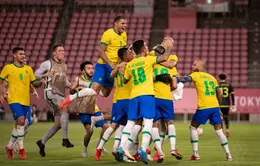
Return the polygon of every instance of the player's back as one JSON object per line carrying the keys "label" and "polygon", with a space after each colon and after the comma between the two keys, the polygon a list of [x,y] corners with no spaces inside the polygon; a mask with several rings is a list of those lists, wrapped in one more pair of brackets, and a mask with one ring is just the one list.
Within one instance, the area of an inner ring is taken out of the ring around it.
{"label": "player's back", "polygon": [[132,87],[130,98],[133,98],[144,95],[154,95],[153,82],[153,66],[156,62],[157,61],[157,57],[148,56],[146,57],[139,56],[137,55],[133,60],[128,63],[126,69],[124,77],[128,80],[129,74],[132,79],[131,87]]}
{"label": "player's back", "polygon": [[[114,63],[118,63],[119,59],[117,55],[117,51],[121,48],[127,45],[127,37],[126,32],[124,32],[120,34],[117,32],[112,28],[111,28],[107,30],[103,33],[101,40],[101,44],[103,44],[107,46],[105,53],[108,59],[109,60]],[[102,64],[106,63],[100,58],[99,57],[98,63]]]}
{"label": "player's back", "polygon": [[194,72],[189,76],[191,77],[196,89],[198,98],[198,109],[203,109],[210,108],[219,107],[219,105],[216,94],[216,89],[218,86],[218,84],[215,78],[211,75],[205,72]]}
{"label": "player's back", "polygon": [[119,72],[115,80],[116,81],[116,85],[117,91],[116,99],[119,100],[129,99],[130,97],[131,90],[131,86],[130,85],[131,81],[130,80],[127,84],[123,84],[123,77]]}
{"label": "player's back", "polygon": [[231,84],[225,81],[224,83],[224,81],[219,83],[219,87],[221,88],[222,92],[222,98],[221,102],[220,107],[230,107],[230,96],[233,92],[234,94],[234,92],[233,88]]}
{"label": "player's back", "polygon": [[[172,100],[172,98],[171,87],[168,85],[164,83],[158,81],[154,81],[154,87],[155,97],[158,98]],[[175,75],[177,75],[177,72],[176,67],[175,67],[171,69],[165,67],[160,64],[155,64],[153,67],[154,76],[161,74],[169,74],[172,78]],[[175,55],[170,55],[167,61],[174,60],[176,62],[178,61],[178,57]],[[152,51],[148,54],[151,56],[155,56],[154,53],[154,51]]]}

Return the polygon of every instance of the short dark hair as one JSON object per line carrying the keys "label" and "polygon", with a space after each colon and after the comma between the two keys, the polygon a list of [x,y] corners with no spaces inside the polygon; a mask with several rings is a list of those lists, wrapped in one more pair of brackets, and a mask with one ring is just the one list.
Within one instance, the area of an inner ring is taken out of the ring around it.
{"label": "short dark hair", "polygon": [[124,48],[120,48],[117,53],[118,53],[118,57],[122,60],[125,58],[123,58],[128,49],[127,47],[122,47]]}
{"label": "short dark hair", "polygon": [[61,46],[62,47],[64,46],[60,43],[56,43],[58,44],[54,44],[52,48],[52,51],[55,51],[57,47]]}
{"label": "short dark hair", "polygon": [[14,47],[12,51],[13,53],[13,54],[19,51],[24,51],[24,48],[20,47]]}
{"label": "short dark hair", "polygon": [[145,43],[144,40],[139,40],[135,41],[132,45],[133,45],[133,49],[135,53],[135,54],[139,54],[140,53],[142,48],[143,48]]}
{"label": "short dark hair", "polygon": [[219,77],[219,79],[224,80],[225,80],[227,76],[224,74],[220,74]]}
{"label": "short dark hair", "polygon": [[92,62],[88,61],[86,61],[80,64],[80,70],[83,71],[86,65],[89,65],[87,64],[93,65]]}
{"label": "short dark hair", "polygon": [[122,16],[118,16],[114,19],[114,23],[117,22],[122,19],[124,19],[126,18]]}

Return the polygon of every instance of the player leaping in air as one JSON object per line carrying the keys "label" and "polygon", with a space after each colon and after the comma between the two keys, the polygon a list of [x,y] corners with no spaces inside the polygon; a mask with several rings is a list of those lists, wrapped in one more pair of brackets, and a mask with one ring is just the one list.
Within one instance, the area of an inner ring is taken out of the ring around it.
{"label": "player leaping in air", "polygon": [[180,81],[185,82],[193,82],[197,92],[198,100],[198,106],[196,111],[192,119],[190,126],[190,137],[192,146],[193,153],[189,160],[201,160],[198,151],[198,135],[197,128],[202,124],[206,124],[207,121],[210,120],[210,124],[214,126],[215,131],[226,154],[226,158],[228,161],[232,161],[231,153],[230,153],[226,136],[224,134],[221,127],[222,120],[221,120],[219,104],[221,101],[222,96],[220,88],[218,88],[218,84],[215,78],[211,75],[206,72],[206,63],[201,60],[196,60],[192,66],[193,73],[189,76],[180,77]]}
{"label": "player leaping in air", "polygon": [[127,36],[125,31],[126,29],[127,22],[125,18],[121,16],[119,16],[115,18],[114,23],[114,27],[109,29],[103,33],[100,44],[99,51],[99,55],[100,57],[96,64],[93,79],[93,84],[92,88],[85,88],[81,90],[75,94],[67,96],[66,99],[59,104],[60,108],[63,108],[67,106],[70,102],[79,97],[90,96],[100,94],[104,96],[105,97],[109,96],[110,93],[114,85],[114,78],[111,78],[110,75],[111,71],[115,68],[119,60],[117,53],[118,50],[123,47],[126,46],[127,42]]}

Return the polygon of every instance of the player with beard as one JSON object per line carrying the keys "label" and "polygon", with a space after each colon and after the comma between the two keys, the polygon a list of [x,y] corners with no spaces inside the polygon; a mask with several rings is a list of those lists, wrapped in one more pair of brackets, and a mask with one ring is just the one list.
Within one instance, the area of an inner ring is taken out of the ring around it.
{"label": "player with beard", "polygon": [[[21,160],[25,160],[27,157],[24,150],[24,143],[25,125],[25,121],[27,113],[30,112],[30,87],[31,83],[34,87],[42,86],[43,80],[37,81],[34,75],[31,67],[27,65],[24,65],[25,53],[24,49],[20,47],[15,47],[13,50],[13,56],[14,60],[12,64],[6,65],[1,72],[0,77],[0,103],[4,103],[6,97],[15,121],[15,126],[12,132],[12,137],[9,142],[6,148],[9,160],[14,158],[12,151],[12,146],[16,139],[19,145],[19,153]],[[6,91],[2,91],[5,89],[4,81],[8,80],[9,89],[8,90],[8,97]]]}
{"label": "player with beard", "polygon": [[[78,113],[79,113],[81,123],[82,123],[86,131],[86,134],[84,138],[84,145],[82,155],[84,157],[88,157],[88,155],[87,148],[90,140],[93,133],[93,131],[91,127],[91,122],[92,116],[101,116],[102,113],[100,111],[96,104],[96,96],[88,96],[90,97],[85,97],[77,98],[75,101],[76,104],[73,110]],[[81,72],[80,76],[76,77],[72,85],[71,90],[71,94],[73,94],[83,88],[91,88],[92,86],[92,80],[94,69],[94,67],[92,63],[88,61],[84,62],[80,65]],[[95,123],[96,128],[97,127],[102,127],[101,133],[100,134],[100,138],[101,138],[105,130],[109,127],[106,121],[102,120]]]}

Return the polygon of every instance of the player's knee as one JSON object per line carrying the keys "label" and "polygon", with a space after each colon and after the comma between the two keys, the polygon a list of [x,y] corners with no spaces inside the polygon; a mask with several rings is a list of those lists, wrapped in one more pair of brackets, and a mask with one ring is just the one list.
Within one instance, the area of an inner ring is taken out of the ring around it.
{"label": "player's knee", "polygon": [[172,125],[174,122],[174,120],[169,120],[167,123],[167,125]]}
{"label": "player's knee", "polygon": [[154,128],[158,128],[159,126],[158,120],[157,122],[154,122],[152,127]]}
{"label": "player's knee", "polygon": [[24,126],[25,125],[25,121],[24,118],[20,117],[17,119],[17,125]]}

